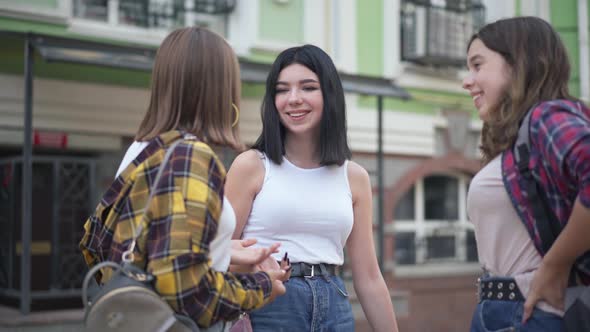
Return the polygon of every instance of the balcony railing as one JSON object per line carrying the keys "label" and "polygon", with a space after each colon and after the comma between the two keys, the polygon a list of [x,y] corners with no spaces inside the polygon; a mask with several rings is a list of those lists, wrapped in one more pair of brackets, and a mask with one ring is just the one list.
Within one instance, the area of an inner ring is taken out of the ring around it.
{"label": "balcony railing", "polygon": [[74,17],[90,20],[109,23],[115,25],[128,25],[146,28],[161,28],[168,29],[195,24],[193,18],[195,14],[221,15],[231,13],[236,5],[236,0],[75,0],[73,8],[74,10]]}
{"label": "balcony railing", "polygon": [[402,60],[417,63],[422,65],[443,66],[461,66],[465,64],[466,45],[469,39],[485,22],[485,8],[479,1],[471,0],[408,0],[402,2],[401,23],[401,56]]}

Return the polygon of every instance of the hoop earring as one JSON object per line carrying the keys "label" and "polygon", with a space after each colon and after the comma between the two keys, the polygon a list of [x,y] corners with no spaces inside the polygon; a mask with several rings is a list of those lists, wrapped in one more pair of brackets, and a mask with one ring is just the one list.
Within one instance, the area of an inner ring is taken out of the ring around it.
{"label": "hoop earring", "polygon": [[239,113],[240,113],[238,108],[232,101],[232,107],[235,112],[235,119],[232,124],[232,127],[234,127],[238,124],[239,118]]}

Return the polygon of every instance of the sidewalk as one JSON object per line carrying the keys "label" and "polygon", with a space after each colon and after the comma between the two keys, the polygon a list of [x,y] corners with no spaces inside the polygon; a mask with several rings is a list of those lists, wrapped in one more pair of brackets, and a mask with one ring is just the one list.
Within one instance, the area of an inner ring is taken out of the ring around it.
{"label": "sidewalk", "polygon": [[15,308],[0,305],[0,332],[34,332],[38,331],[51,332],[77,332],[83,330],[83,309],[76,309],[49,311],[34,312],[27,315],[23,315]]}

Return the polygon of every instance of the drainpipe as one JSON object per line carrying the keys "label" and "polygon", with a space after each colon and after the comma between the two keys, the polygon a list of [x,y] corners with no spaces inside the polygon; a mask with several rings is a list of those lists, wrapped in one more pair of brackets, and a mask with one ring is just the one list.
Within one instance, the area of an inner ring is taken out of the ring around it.
{"label": "drainpipe", "polygon": [[32,42],[32,36],[28,33],[25,38],[24,59],[24,123],[23,127],[24,135],[22,155],[22,177],[21,181],[22,195],[22,212],[21,237],[22,245],[20,274],[20,308],[22,314],[27,315],[30,313],[31,305],[31,253],[32,231],[32,141],[33,93],[34,59],[34,50]]}
{"label": "drainpipe", "polygon": [[578,0],[578,29],[580,60],[579,67],[580,89],[580,97],[583,101],[588,102],[590,101],[590,59],[589,44],[588,21],[588,7],[587,0]]}
{"label": "drainpipe", "polygon": [[378,94],[377,99],[378,131],[377,133],[378,137],[377,146],[377,169],[378,197],[378,245],[378,262],[382,274],[384,271],[384,201],[384,171],[383,148],[383,96]]}

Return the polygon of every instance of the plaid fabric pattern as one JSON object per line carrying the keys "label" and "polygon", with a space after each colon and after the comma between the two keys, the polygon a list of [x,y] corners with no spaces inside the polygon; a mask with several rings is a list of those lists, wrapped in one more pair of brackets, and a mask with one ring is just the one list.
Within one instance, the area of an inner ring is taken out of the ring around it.
{"label": "plaid fabric pattern", "polygon": [[[236,319],[241,311],[262,307],[271,293],[271,281],[266,273],[245,274],[223,273],[212,270],[208,256],[209,246],[216,234],[222,207],[225,169],[209,146],[202,142],[185,140],[176,147],[164,169],[145,217],[143,212],[153,183],[168,146],[183,136],[180,131],[171,131],[163,134],[153,140],[112,184],[102,198],[94,213],[85,224],[85,233],[80,244],[85,259],[89,267],[106,260],[121,262],[122,253],[127,249],[139,223],[144,222],[144,228],[137,241],[134,262],[156,276],[155,289],[171,306],[176,312],[189,316],[204,328],[218,321]],[[105,271],[98,277],[103,281],[110,279],[110,271]]]}
{"label": "plaid fabric pattern", "polygon": [[[554,100],[539,104],[532,112],[530,127],[530,162],[529,167],[532,171],[533,176],[542,189],[540,194],[545,195],[546,199],[558,220],[564,227],[570,216],[577,196],[585,207],[590,208],[590,110],[580,103],[568,100]],[[538,251],[544,255],[538,230],[526,197],[525,187],[515,162],[513,149],[503,151],[502,162],[502,168],[504,183],[512,202],[529,233]],[[586,253],[578,261],[579,270],[586,275],[581,275],[585,283],[590,282],[590,253]]]}

